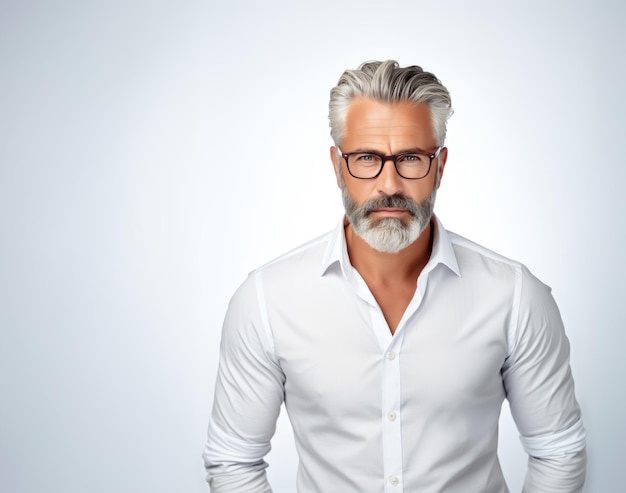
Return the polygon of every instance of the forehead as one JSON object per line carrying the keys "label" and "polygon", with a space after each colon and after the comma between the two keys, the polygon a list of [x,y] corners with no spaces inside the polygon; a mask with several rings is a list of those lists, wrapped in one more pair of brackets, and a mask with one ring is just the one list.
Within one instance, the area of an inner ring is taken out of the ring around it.
{"label": "forehead", "polygon": [[395,151],[394,147],[421,147],[425,149],[432,149],[436,144],[434,134],[430,108],[424,103],[415,104],[406,102],[394,103],[386,103],[370,98],[361,97],[353,99],[349,106],[346,117],[344,137],[341,144],[347,148],[356,145],[361,148],[371,146],[373,150],[377,147],[384,147]]}

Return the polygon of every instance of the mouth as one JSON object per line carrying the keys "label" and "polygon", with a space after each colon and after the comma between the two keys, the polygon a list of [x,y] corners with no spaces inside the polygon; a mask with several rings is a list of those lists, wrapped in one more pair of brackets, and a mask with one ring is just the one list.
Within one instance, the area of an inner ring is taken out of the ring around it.
{"label": "mouth", "polygon": [[380,216],[387,217],[398,217],[409,213],[408,209],[400,208],[378,208],[369,212],[374,213]]}

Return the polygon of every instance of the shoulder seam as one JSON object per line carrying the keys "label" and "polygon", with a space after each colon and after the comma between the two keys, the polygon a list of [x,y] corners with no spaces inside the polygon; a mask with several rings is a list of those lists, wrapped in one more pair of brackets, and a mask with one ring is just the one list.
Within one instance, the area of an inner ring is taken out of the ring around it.
{"label": "shoulder seam", "polygon": [[255,283],[260,315],[270,353],[273,359],[275,359],[275,346],[273,334],[269,320],[265,298],[265,294],[262,282],[262,271],[258,270],[255,273]]}
{"label": "shoulder seam", "polygon": [[514,266],[515,280],[509,325],[507,332],[507,358],[512,355],[517,345],[519,334],[519,315],[521,299],[522,284],[523,280],[521,264],[518,263]]}

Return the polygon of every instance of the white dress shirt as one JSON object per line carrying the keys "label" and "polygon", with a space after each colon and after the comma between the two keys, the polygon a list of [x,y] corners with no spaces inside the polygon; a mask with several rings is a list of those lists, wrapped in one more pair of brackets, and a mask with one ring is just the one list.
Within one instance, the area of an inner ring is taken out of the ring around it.
{"label": "white dress shirt", "polygon": [[376,301],[348,257],[342,222],[337,229],[252,272],[232,298],[224,323],[215,397],[204,458],[213,493],[270,492],[263,459],[269,449],[280,407],[284,401],[293,428],[298,456],[297,489],[298,493],[440,493],[499,493],[508,492],[497,457],[498,423],[503,398],[507,398],[530,460],[524,491],[531,493],[580,492],[585,478],[585,436],[569,364],[569,347],[558,310],[548,288],[521,265],[450,232],[435,217],[432,256],[418,278],[417,289],[393,336]]}

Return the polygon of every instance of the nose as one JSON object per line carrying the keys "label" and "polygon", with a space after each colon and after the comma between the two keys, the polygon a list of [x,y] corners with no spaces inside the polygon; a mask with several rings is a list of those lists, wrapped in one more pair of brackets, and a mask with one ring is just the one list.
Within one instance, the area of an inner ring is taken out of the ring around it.
{"label": "nose", "polygon": [[403,180],[396,170],[395,165],[392,159],[386,159],[381,172],[377,178],[377,191],[382,194],[389,195],[393,195],[397,193],[401,193],[403,190]]}

